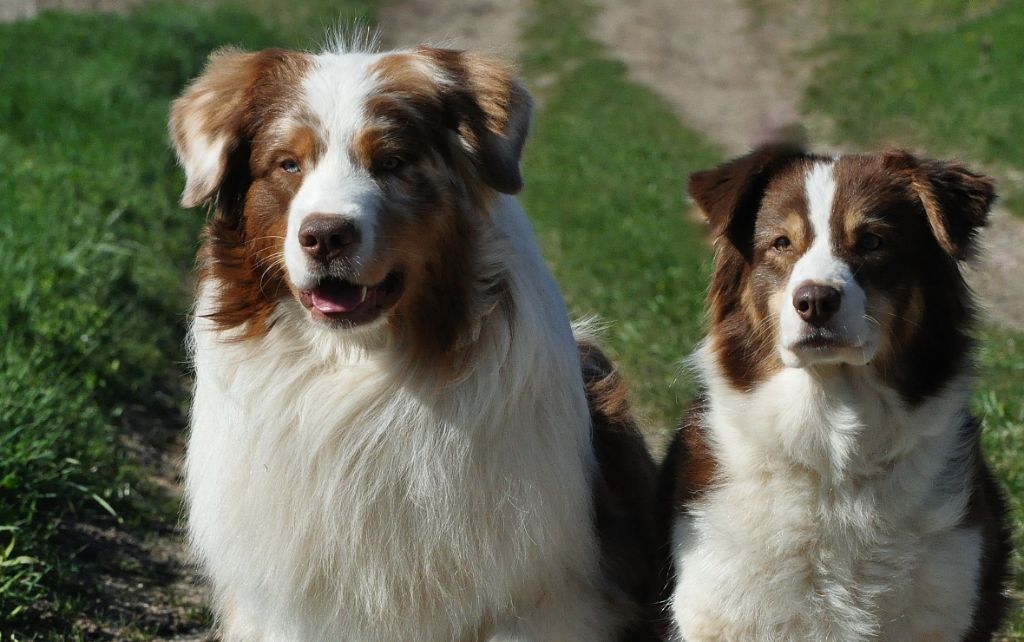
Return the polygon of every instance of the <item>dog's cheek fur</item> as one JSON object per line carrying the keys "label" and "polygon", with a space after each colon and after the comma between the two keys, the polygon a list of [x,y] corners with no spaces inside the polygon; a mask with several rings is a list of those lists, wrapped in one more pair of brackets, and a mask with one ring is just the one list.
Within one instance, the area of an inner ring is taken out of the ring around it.
{"label": "dog's cheek fur", "polygon": [[[466,104],[488,103],[485,89],[475,87],[465,96],[453,89],[465,85],[445,76],[462,63],[463,55],[438,49],[384,56],[372,68],[381,82],[364,106],[370,125],[356,137],[354,152],[360,164],[378,178],[385,196],[378,229],[383,248],[378,263],[398,266],[404,273],[406,290],[389,321],[395,334],[406,342],[406,348],[422,363],[444,363],[446,368],[457,368],[456,347],[469,331],[480,306],[471,303],[475,298],[491,296],[472,281],[477,257],[471,253],[480,246],[481,229],[485,224],[479,213],[487,210],[495,194],[481,173],[475,157],[467,154],[459,132],[468,117]],[[379,171],[380,159],[391,156],[401,160],[403,168],[393,174]],[[509,117],[508,113],[492,113],[491,127],[501,127]],[[439,57],[449,66],[438,68]]]}
{"label": "dog's cheek fur", "polygon": [[[190,176],[184,201],[215,200],[215,213],[204,230],[199,257],[198,291],[209,278],[215,280],[220,288],[214,309],[205,311],[220,330],[240,329],[232,338],[243,340],[264,334],[270,325],[277,302],[288,293],[281,255],[286,230],[288,205],[301,180],[260,175],[260,167],[269,161],[263,157],[278,141],[273,129],[285,115],[296,115],[300,105],[296,90],[310,63],[307,55],[277,50],[267,50],[252,54],[214,54],[206,72],[172,108],[172,132],[176,137],[190,132],[188,122],[200,121],[207,136],[227,140],[221,166],[214,178]],[[310,128],[288,130],[292,139],[287,141],[304,164],[312,164],[322,148]],[[180,153],[195,141],[175,140]],[[282,185],[281,180],[290,180],[294,184]],[[202,195],[196,185],[204,186]]]}
{"label": "dog's cheek fur", "polygon": [[777,315],[771,310],[779,305],[777,299],[779,291],[785,287],[784,275],[767,266],[750,266],[733,247],[721,244],[718,251],[717,264],[708,300],[710,310],[712,346],[726,375],[734,386],[743,390],[749,389],[757,382],[783,367],[777,351],[778,326]]}
{"label": "dog's cheek fur", "polygon": [[[836,164],[836,200],[833,212],[833,223],[839,255],[852,266],[856,279],[868,296],[868,313],[881,328],[882,344],[872,363],[884,381],[897,390],[909,405],[917,405],[938,392],[962,368],[973,347],[970,329],[975,317],[974,303],[956,258],[947,247],[948,243],[931,229],[938,213],[928,214],[927,196],[923,203],[917,192],[918,173],[925,167],[947,165],[897,156],[893,153],[845,157]],[[862,215],[877,212],[891,230],[878,257],[862,256],[855,250],[856,237],[854,232]],[[952,220],[959,220],[955,213],[942,215]],[[927,317],[942,319],[941,323],[929,323]],[[972,220],[984,218],[971,211]],[[942,202],[956,202],[951,196]],[[979,184],[992,186],[978,178]]]}
{"label": "dog's cheek fur", "polygon": [[199,288],[210,276],[220,284],[221,292],[211,316],[220,329],[242,328],[234,337],[241,340],[263,335],[273,321],[275,309],[281,299],[289,295],[290,289],[283,260],[284,245],[287,232],[287,212],[292,199],[301,185],[303,174],[291,175],[268,166],[272,160],[266,156],[272,149],[282,146],[293,150],[300,165],[307,168],[315,163],[322,147],[312,129],[300,128],[285,141],[275,139],[263,140],[261,136],[248,147],[249,153],[244,166],[242,157],[230,168],[224,189],[229,189],[232,182],[243,184],[240,204],[233,209],[220,209],[205,231],[205,241],[201,254]]}
{"label": "dog's cheek fur", "polygon": [[233,337],[239,341],[263,335],[268,329],[277,303],[288,292],[281,255],[288,219],[279,211],[278,199],[263,186],[255,184],[246,196],[245,213],[235,225],[219,217],[207,226],[200,255],[201,266],[198,283],[200,290],[208,278],[221,285],[215,309],[208,314],[221,330],[243,328]]}
{"label": "dog's cheek fur", "polygon": [[392,257],[389,261],[403,267],[405,278],[405,292],[394,313],[392,321],[401,337],[407,341],[407,349],[416,355],[415,361],[437,363],[447,361],[471,323],[472,276],[474,268],[473,248],[478,246],[481,223],[460,208],[444,185],[450,179],[441,167],[423,169],[404,186],[407,197],[389,204],[389,209],[382,213],[379,232],[386,245],[386,253]]}

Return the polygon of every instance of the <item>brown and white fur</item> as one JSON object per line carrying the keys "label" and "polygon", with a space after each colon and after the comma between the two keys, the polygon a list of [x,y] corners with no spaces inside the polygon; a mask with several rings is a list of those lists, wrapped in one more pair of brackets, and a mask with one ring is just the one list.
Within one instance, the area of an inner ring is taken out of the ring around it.
{"label": "brown and white fur", "polygon": [[545,267],[526,217],[513,195],[521,186],[519,162],[530,119],[531,99],[502,62],[473,53],[425,48],[385,53],[343,50],[316,53],[219,51],[171,109],[171,135],[187,177],[183,205],[214,204],[199,255],[199,286],[191,336],[196,380],[185,472],[188,530],[192,549],[212,585],[218,621],[227,641],[639,640],[656,571],[652,522],[655,470],[624,403],[623,386],[595,347],[575,341],[560,294]]}
{"label": "brown and white fur", "polygon": [[715,270],[708,298],[710,332],[693,359],[706,391],[685,417],[662,470],[661,499],[670,515],[674,583],[669,604],[678,639],[693,642],[715,640],[902,641],[989,640],[1004,614],[1009,541],[1004,500],[979,450],[980,426],[968,409],[974,371],[971,333],[975,307],[960,270],[994,197],[993,182],[954,163],[918,159],[903,151],[834,157],[813,156],[789,145],[771,145],[690,178],[690,194],[708,220],[716,240]]}

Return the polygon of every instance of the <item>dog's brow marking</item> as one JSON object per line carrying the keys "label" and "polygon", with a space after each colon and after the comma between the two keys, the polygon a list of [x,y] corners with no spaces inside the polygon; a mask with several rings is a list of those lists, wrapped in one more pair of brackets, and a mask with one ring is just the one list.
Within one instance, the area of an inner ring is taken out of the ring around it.
{"label": "dog's brow marking", "polygon": [[835,183],[833,173],[834,161],[816,163],[809,171],[805,183],[805,187],[809,211],[809,218],[815,237],[815,241],[828,237],[829,222],[835,195]]}

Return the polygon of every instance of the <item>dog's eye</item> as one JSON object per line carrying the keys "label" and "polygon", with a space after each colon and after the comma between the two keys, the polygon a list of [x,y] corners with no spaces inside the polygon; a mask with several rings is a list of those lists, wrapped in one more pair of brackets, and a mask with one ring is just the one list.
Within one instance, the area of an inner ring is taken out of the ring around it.
{"label": "dog's eye", "polygon": [[779,251],[783,251],[787,249],[791,246],[791,242],[789,238],[785,236],[779,236],[773,241],[772,246],[775,250]]}
{"label": "dog's eye", "polygon": [[382,171],[391,172],[395,171],[402,166],[402,160],[396,156],[388,156],[380,160],[378,164],[379,167]]}
{"label": "dog's eye", "polygon": [[287,159],[281,163],[281,168],[285,171],[292,174],[298,174],[301,170],[299,164],[295,161],[291,159]]}
{"label": "dog's eye", "polygon": [[870,233],[866,233],[861,235],[857,242],[858,249],[863,252],[872,252],[880,249],[883,243],[882,237],[876,234]]}

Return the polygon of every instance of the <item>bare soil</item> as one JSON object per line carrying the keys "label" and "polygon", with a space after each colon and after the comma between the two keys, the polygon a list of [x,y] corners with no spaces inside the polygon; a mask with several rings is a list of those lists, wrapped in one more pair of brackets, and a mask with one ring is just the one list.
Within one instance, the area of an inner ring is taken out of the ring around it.
{"label": "bare soil", "polygon": [[483,51],[515,59],[519,50],[519,37],[522,18],[528,7],[528,0],[403,0],[396,2],[386,2],[378,13],[379,22],[384,46],[389,48],[414,46],[422,44]]}
{"label": "bare soil", "polygon": [[824,33],[821,3],[807,0],[792,0],[785,3],[786,11],[752,9],[752,0],[637,0],[627,3],[614,0],[599,0],[602,9],[594,23],[593,35],[605,44],[610,54],[625,61],[633,80],[654,90],[674,109],[684,123],[721,146],[728,154],[740,154],[778,131],[801,121],[799,102],[814,66],[796,54],[815,43]]}

